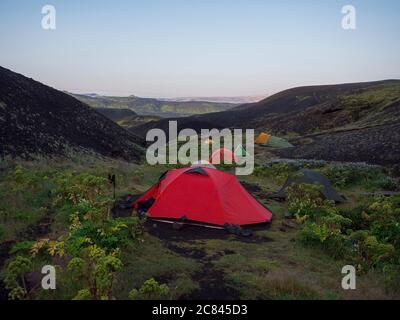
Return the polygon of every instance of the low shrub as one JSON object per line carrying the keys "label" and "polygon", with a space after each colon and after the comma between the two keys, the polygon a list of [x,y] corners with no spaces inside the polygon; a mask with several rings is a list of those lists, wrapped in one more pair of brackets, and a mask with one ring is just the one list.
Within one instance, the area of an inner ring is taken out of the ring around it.
{"label": "low shrub", "polygon": [[140,220],[135,217],[131,217],[127,218],[109,219],[99,224],[95,224],[89,221],[84,221],[77,229],[72,232],[67,244],[69,252],[76,254],[84,247],[87,245],[87,239],[90,239],[90,243],[110,251],[126,245],[132,241],[136,240],[142,231],[142,226]]}
{"label": "low shrub", "polygon": [[349,240],[352,241],[355,253],[354,257],[358,265],[367,270],[373,268],[378,267],[382,267],[386,263],[390,263],[394,261],[395,255],[395,248],[392,244],[380,242],[376,236],[372,235],[369,231],[362,230],[354,232],[349,235]]}
{"label": "low shrub", "polygon": [[[143,174],[137,170],[136,166],[114,163],[93,160],[88,163],[27,162],[7,167],[7,171],[1,172],[2,178],[0,182],[0,198],[4,201],[0,202],[0,242],[3,236],[12,239],[22,230],[26,230],[27,226],[34,225],[47,213],[52,213],[54,217],[51,235],[60,235],[56,238],[40,239],[34,242],[26,241],[16,243],[10,250],[10,254],[15,256],[5,268],[3,277],[7,280],[7,289],[11,291],[10,299],[38,298],[41,294],[38,290],[26,288],[24,284],[26,274],[38,270],[44,264],[52,264],[60,260],[60,271],[57,275],[62,283],[68,283],[66,290],[54,292],[49,296],[63,299],[74,297],[78,299],[113,299],[113,279],[120,270],[122,263],[118,255],[124,246],[135,244],[142,231],[141,222],[135,217],[112,219],[110,215],[110,209],[112,202],[112,190],[107,179],[108,172],[114,172],[118,176],[128,176],[127,180],[119,179],[125,187],[132,182],[132,177],[142,180]],[[73,261],[69,269],[65,266],[67,261]]]}
{"label": "low shrub", "polygon": [[338,210],[332,203],[325,202],[318,198],[316,189],[309,186],[300,185],[289,189],[289,207],[296,215],[298,222],[305,223],[298,238],[303,245],[320,248],[335,258],[345,258],[357,266],[360,273],[373,269],[381,271],[384,276],[387,289],[396,291],[400,280],[397,273],[400,260],[400,196],[384,197],[375,197],[368,199],[355,208]]}
{"label": "low shrub", "polygon": [[296,217],[297,223],[304,223],[304,226],[300,233],[300,242],[307,246],[318,247],[324,250],[332,256],[336,258],[342,257],[348,252],[348,244],[346,236],[341,233],[351,224],[351,220],[340,215],[333,202],[321,199],[320,186],[307,184],[294,184],[287,189],[289,212]]}
{"label": "low shrub", "polygon": [[371,203],[367,205],[363,213],[364,215],[364,219],[368,222],[372,234],[382,241],[392,243],[400,250],[400,196],[387,197],[389,198],[381,197],[377,197],[373,199]]}
{"label": "low shrub", "polygon": [[77,294],[74,299],[77,300],[84,300],[88,299],[103,300],[114,299],[112,291],[115,278],[115,274],[122,269],[122,263],[115,252],[109,254],[101,248],[95,245],[91,245],[81,251],[80,256],[72,258],[68,265],[68,271],[72,276],[74,278],[85,285]]}
{"label": "low shrub", "polygon": [[12,254],[27,254],[29,253],[31,248],[34,243],[33,241],[23,241],[15,244],[11,249],[9,253]]}
{"label": "low shrub", "polygon": [[336,214],[337,211],[334,205],[331,201],[325,200],[322,198],[320,190],[322,186],[313,184],[293,184],[287,188],[287,192],[288,196],[287,199],[288,203],[289,213],[298,218],[307,218],[305,220],[309,218],[315,219],[315,218],[328,215],[332,213]]}
{"label": "low shrub", "polygon": [[140,289],[133,289],[129,294],[129,299],[134,300],[167,300],[169,297],[170,288],[165,284],[160,284],[154,279],[152,278],[144,282],[144,283]]}
{"label": "low shrub", "polygon": [[394,191],[399,190],[399,181],[389,176],[383,175],[379,175],[379,176],[375,178],[370,182],[365,185],[369,189],[381,190],[390,191]]}
{"label": "low shrub", "polygon": [[5,286],[9,291],[9,299],[14,300],[20,300],[25,298],[28,294],[28,290],[26,282],[26,274],[32,271],[32,262],[29,258],[18,256],[11,260],[8,264],[5,270],[4,275],[4,282]]}
{"label": "low shrub", "polygon": [[[341,258],[347,255],[349,251],[349,243],[346,236],[342,232],[340,228],[328,224],[324,222],[317,223],[315,222],[307,222],[300,233],[300,240],[303,245],[307,246],[320,248],[326,252],[330,255],[335,258]],[[337,220],[342,220],[343,217],[341,217]]]}
{"label": "low shrub", "polygon": [[267,177],[273,179],[277,182],[281,183],[285,181],[289,176],[291,173],[295,171],[289,164],[285,163],[270,163],[268,164],[263,166],[259,166],[255,167],[254,171],[254,175],[258,177]]}
{"label": "low shrub", "polygon": [[371,190],[382,190],[393,191],[398,188],[398,181],[388,176],[381,167],[357,163],[335,164],[330,164],[318,170],[325,176],[338,188],[346,188],[359,185]]}

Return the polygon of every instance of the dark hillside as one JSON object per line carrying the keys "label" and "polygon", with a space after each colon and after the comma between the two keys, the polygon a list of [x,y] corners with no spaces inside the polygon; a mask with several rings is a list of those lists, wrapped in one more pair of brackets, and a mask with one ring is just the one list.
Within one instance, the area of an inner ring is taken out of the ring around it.
{"label": "dark hillside", "polygon": [[71,150],[95,152],[107,156],[122,158],[129,160],[139,160],[142,150],[138,145],[142,143],[142,139],[137,137],[71,96],[4,68],[0,67],[0,155],[7,155],[27,157],[31,154],[50,155],[65,155]]}

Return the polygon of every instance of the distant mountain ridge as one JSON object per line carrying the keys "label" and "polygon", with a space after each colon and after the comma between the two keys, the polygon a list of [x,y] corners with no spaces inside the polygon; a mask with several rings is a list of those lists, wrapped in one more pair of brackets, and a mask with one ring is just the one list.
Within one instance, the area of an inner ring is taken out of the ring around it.
{"label": "distant mountain ridge", "polygon": [[158,99],[160,100],[165,101],[186,102],[201,101],[207,102],[222,103],[243,104],[250,103],[254,103],[264,99],[268,96],[266,95],[259,95],[255,96],[249,96],[217,97],[189,97],[171,98],[167,99],[163,98]]}
{"label": "distant mountain ridge", "polygon": [[47,155],[67,155],[72,151],[96,153],[106,156],[133,161],[139,161],[143,154],[143,149],[139,146],[144,143],[142,139],[125,130],[107,118],[71,96],[4,68],[0,66],[0,156],[10,155],[12,156],[29,157],[34,154]]}

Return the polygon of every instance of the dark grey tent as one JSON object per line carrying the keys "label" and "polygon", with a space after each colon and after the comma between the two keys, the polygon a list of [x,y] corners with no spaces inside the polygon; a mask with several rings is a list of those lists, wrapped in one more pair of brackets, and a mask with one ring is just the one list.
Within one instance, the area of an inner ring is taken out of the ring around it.
{"label": "dark grey tent", "polygon": [[337,192],[334,188],[331,183],[326,177],[319,173],[315,171],[307,169],[303,169],[297,174],[289,177],[281,189],[276,193],[271,196],[271,198],[283,199],[287,198],[286,188],[294,183],[301,184],[301,183],[306,184],[321,184],[321,193],[326,199],[334,201],[337,203],[343,202],[344,200]]}

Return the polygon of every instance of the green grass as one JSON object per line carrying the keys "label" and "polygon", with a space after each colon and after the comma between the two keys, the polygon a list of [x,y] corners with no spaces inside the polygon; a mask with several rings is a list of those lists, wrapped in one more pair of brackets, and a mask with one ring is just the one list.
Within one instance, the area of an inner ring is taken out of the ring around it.
{"label": "green grass", "polygon": [[[130,291],[135,288],[140,288],[147,279],[154,278],[161,284],[166,283],[170,289],[169,299],[182,299],[204,290],[200,276],[218,272],[221,276],[219,281],[242,299],[365,299],[376,298],[381,299],[397,297],[391,293],[386,292],[382,274],[373,270],[361,274],[356,281],[360,290],[353,292],[344,292],[341,288],[341,268],[350,262],[343,259],[333,259],[325,250],[304,247],[299,241],[300,226],[290,228],[283,226],[288,210],[285,203],[260,199],[275,214],[271,228],[255,231],[253,238],[243,240],[231,234],[223,238],[195,240],[182,240],[160,239],[145,232],[137,241],[121,247],[121,260],[124,266],[117,275],[114,287],[115,297],[119,299],[127,299]],[[90,157],[81,157],[74,161],[61,159],[30,161],[10,161],[1,163],[0,179],[0,209],[2,213],[0,223],[0,242],[11,240],[18,240],[18,233],[23,231],[50,211],[54,220],[48,237],[54,239],[66,233],[70,224],[70,216],[72,208],[62,207],[54,211],[52,191],[59,185],[59,174],[74,177],[90,175],[101,178],[106,178],[109,172],[117,175],[117,196],[143,192],[156,182],[166,167],[162,166],[156,167]],[[73,280],[61,266],[57,291],[53,292],[44,292],[39,290],[31,297],[38,299],[72,299],[82,284]],[[339,207],[353,210],[363,198],[359,194],[364,192],[377,175],[364,174],[361,183],[339,184],[339,191],[346,194],[348,201]],[[268,171],[264,174],[240,178],[245,181],[259,185],[267,193],[278,189],[284,175],[296,170],[283,165],[277,169],[278,174]],[[193,258],[189,252],[203,252],[204,256]],[[341,174],[347,179],[348,172],[346,170],[338,176],[338,182],[343,181]],[[18,254],[26,249],[27,244],[21,243]],[[37,269],[44,260],[39,260],[34,262]],[[325,168],[331,164],[324,164],[318,168]],[[111,197],[111,187],[106,193]]]}
{"label": "green grass", "polygon": [[[131,164],[125,162],[87,156],[82,156],[74,160],[58,159],[39,159],[32,161],[9,160],[1,162],[2,167],[0,185],[0,222],[1,236],[4,241],[14,239],[18,233],[26,229],[29,225],[33,225],[47,213],[54,199],[51,194],[58,185],[60,175],[69,176],[76,176],[82,174],[87,174],[107,179],[108,174],[116,174],[116,197],[128,194],[137,194],[145,192],[167,168],[161,166],[157,167],[143,165]],[[59,210],[53,213],[55,221],[53,227],[55,231],[65,228],[69,217],[64,215]],[[109,185],[108,194],[112,198],[112,189]]]}
{"label": "green grass", "polygon": [[189,293],[197,288],[197,284],[192,281],[191,277],[199,268],[199,264],[195,260],[185,257],[179,255],[166,248],[161,240],[150,235],[146,235],[138,246],[128,247],[123,254],[122,259],[124,266],[123,270],[118,277],[116,285],[117,297],[121,299],[126,299],[130,290],[141,286],[148,278],[154,278],[161,283],[167,282],[174,291],[175,298]]}

